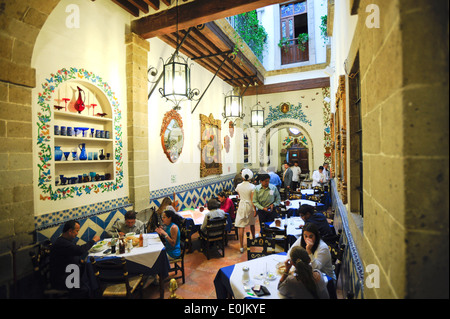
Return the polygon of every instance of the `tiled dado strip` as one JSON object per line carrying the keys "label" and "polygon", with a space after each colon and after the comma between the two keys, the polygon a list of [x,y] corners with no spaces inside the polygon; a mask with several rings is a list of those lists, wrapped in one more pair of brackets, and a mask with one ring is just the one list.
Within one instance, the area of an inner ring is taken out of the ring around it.
{"label": "tiled dado strip", "polygon": [[80,243],[85,242],[90,239],[93,235],[104,236],[104,232],[117,218],[122,218],[126,211],[132,209],[132,205],[129,201],[128,197],[121,198],[92,204],[71,209],[68,209],[38,216],[35,216],[35,226],[37,237],[37,241],[40,242],[49,239],[53,241],[61,234],[63,226],[66,221],[74,219],[80,222],[80,231],[78,236]]}
{"label": "tiled dado strip", "polygon": [[186,184],[153,191],[150,192],[150,204],[152,208],[154,206],[159,207],[164,197],[170,197],[173,201],[173,194],[175,193],[180,205],[178,210],[182,210],[187,208],[196,207],[200,205],[205,205],[209,199],[224,190],[232,190],[233,186],[233,180],[236,174],[230,174],[222,176]]}
{"label": "tiled dado strip", "polygon": [[335,211],[334,225],[337,230],[342,230],[341,239],[341,243],[345,245],[344,255],[341,267],[339,280],[342,280],[342,284],[344,296],[346,297],[348,292],[353,293],[355,299],[363,299],[364,297],[363,291],[364,277],[364,268],[360,258],[348,224],[348,213],[339,196],[335,181],[332,179],[332,196],[333,208]]}

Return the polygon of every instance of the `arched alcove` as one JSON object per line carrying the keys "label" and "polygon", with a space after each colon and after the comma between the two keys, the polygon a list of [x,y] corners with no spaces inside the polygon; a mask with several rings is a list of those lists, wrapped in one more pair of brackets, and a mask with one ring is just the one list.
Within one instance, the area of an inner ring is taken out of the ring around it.
{"label": "arched alcove", "polygon": [[271,123],[270,125],[266,127],[262,133],[259,138],[259,159],[260,165],[267,166],[267,165],[274,166],[278,168],[280,167],[281,163],[278,163],[278,156],[277,152],[280,145],[276,145],[277,149],[274,149],[273,144],[270,143],[272,137],[277,134],[282,130],[292,128],[296,128],[301,131],[303,135],[306,139],[306,144],[308,151],[308,168],[311,173],[314,166],[314,148],[313,141],[307,129],[298,122],[299,121],[285,119]]}

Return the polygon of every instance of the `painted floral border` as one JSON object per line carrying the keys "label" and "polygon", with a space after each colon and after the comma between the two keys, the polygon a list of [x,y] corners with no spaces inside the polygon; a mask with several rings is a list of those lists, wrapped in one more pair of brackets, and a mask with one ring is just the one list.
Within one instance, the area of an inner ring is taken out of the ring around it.
{"label": "painted floral border", "polygon": [[273,122],[283,119],[294,119],[306,124],[307,124],[312,127],[312,121],[307,119],[307,117],[303,112],[302,108],[302,104],[299,102],[297,106],[295,106],[292,104],[288,102],[290,106],[290,111],[286,113],[281,112],[279,109],[279,105],[272,107],[274,106],[269,106],[269,111],[267,116],[265,120],[265,124],[266,126]]}
{"label": "painted floral border", "polygon": [[[37,141],[39,161],[37,165],[39,170],[38,187],[41,189],[40,200],[51,200],[55,201],[85,194],[114,191],[123,187],[123,159],[122,126],[121,122],[122,118],[121,112],[118,101],[107,82],[97,75],[82,68],[76,68],[72,67],[69,69],[64,68],[49,76],[42,85],[43,91],[38,94],[38,104],[39,106],[37,126],[38,130]],[[51,167],[52,151],[50,141],[52,132],[51,128],[52,112],[53,108],[50,104],[55,89],[62,83],[69,80],[87,80],[102,90],[106,95],[111,103],[114,115],[114,138],[115,160],[115,181],[107,181],[93,184],[73,185],[53,189]]]}
{"label": "painted floral border", "polygon": [[[324,157],[324,162],[329,163],[331,163],[331,142],[332,144],[331,137],[331,112],[330,93],[330,87],[324,87],[323,89],[322,87],[323,103],[323,108],[324,130],[324,150],[325,148]],[[328,97],[328,103],[327,101],[326,97],[327,99]]]}

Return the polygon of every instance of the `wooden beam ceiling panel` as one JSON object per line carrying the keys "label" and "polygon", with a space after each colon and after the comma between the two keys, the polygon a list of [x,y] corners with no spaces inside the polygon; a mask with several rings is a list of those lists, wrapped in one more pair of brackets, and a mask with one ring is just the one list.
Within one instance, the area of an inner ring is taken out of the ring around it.
{"label": "wooden beam ceiling panel", "polygon": [[270,5],[283,2],[283,0],[196,0],[186,4],[171,8],[162,12],[136,19],[131,22],[131,31],[146,39],[170,33],[175,32],[177,27],[177,20],[179,29],[184,29],[242,13]]}
{"label": "wooden beam ceiling panel", "polygon": [[[258,87],[258,95],[263,94],[268,94],[295,91],[319,88],[330,87],[330,81],[329,77],[322,77],[324,78],[319,78],[304,80],[285,82],[267,85],[263,85]],[[254,87],[250,87],[245,93],[244,96],[256,95],[256,91]]]}

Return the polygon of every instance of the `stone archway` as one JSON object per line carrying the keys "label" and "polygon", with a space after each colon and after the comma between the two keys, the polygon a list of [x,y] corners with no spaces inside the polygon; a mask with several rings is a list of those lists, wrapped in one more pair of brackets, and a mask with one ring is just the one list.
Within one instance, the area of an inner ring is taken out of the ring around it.
{"label": "stone archway", "polygon": [[271,151],[269,144],[270,144],[270,138],[280,130],[293,127],[297,128],[303,133],[306,138],[308,146],[308,156],[309,170],[311,173],[314,166],[314,148],[313,141],[307,129],[303,126],[297,121],[293,119],[291,120],[287,119],[274,122],[265,128],[263,134],[260,134],[259,145],[259,161],[261,166],[267,165]]}
{"label": "stone archway", "polygon": [[[7,164],[0,170],[0,193],[3,194],[0,206],[3,213],[0,217],[1,228],[9,231],[0,235],[0,239],[9,242],[14,242],[17,249],[33,243],[34,220],[33,177],[33,165],[32,156],[33,152],[32,135],[33,130],[32,115],[32,90],[36,85],[36,73],[31,64],[35,43],[43,25],[60,0],[36,1],[21,1],[7,0],[1,2],[0,13],[0,40],[1,46],[0,75],[0,157],[2,162]],[[0,254],[7,253],[9,245],[5,244],[1,248]]]}

